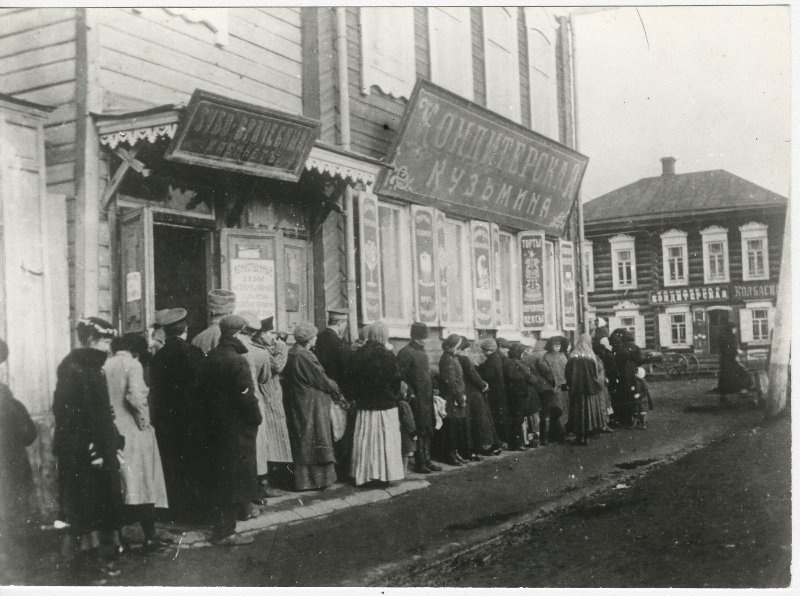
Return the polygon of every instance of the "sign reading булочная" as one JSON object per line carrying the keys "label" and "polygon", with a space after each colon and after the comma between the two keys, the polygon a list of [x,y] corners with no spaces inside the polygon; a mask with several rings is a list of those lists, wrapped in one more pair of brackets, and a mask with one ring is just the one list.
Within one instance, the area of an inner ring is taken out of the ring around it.
{"label": "sign reading \u0431\u0443\u043b\u043e\u0447\u043d\u0430\u044f", "polygon": [[294,181],[298,180],[319,131],[320,123],[314,120],[243,102],[197,89],[193,94],[177,132],[165,155],[170,160],[264,177]]}
{"label": "sign reading \u0431\u0443\u043b\u043e\u0447\u043d\u0430\u044f", "polygon": [[588,158],[556,142],[425,80],[420,79],[415,87],[398,134],[388,157],[392,170],[382,174],[377,186],[377,194],[434,206],[446,211],[519,229],[539,229],[561,237],[588,162]]}
{"label": "sign reading \u0431\u0443\u043b\u043e\u0447\u043d\u0430\u044f", "polygon": [[654,305],[669,304],[674,304],[686,302],[698,303],[702,302],[707,303],[715,302],[719,303],[736,302],[759,299],[769,300],[777,298],[777,282],[741,282],[743,283],[673,288],[668,288],[651,291],[649,295],[649,302]]}

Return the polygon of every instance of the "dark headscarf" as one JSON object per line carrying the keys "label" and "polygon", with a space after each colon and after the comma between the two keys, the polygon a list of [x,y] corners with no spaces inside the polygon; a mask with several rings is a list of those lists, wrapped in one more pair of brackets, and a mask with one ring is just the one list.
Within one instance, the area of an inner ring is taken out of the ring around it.
{"label": "dark headscarf", "polygon": [[548,338],[545,345],[545,351],[552,352],[555,344],[559,343],[561,347],[561,352],[566,355],[566,351],[569,343],[566,337],[560,336],[553,336]]}

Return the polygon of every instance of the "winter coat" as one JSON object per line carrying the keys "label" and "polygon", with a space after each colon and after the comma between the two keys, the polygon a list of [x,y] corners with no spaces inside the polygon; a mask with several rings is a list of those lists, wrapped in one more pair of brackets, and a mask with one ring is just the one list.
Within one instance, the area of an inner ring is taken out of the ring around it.
{"label": "winter coat", "polygon": [[198,348],[205,355],[206,355],[217,346],[221,338],[221,330],[218,322],[214,322],[203,331],[196,335],[191,341],[191,345]]}
{"label": "winter coat", "polygon": [[719,377],[718,388],[721,394],[729,394],[738,393],[740,390],[749,388],[752,384],[752,380],[750,374],[739,362],[737,358],[740,347],[738,338],[732,331],[726,331],[720,336],[719,343]]}
{"label": "winter coat", "polygon": [[144,382],[142,364],[127,351],[120,351],[108,358],[103,366],[107,381],[110,402],[114,412],[117,429],[125,439],[123,454],[124,461],[121,465],[125,505],[153,504],[157,507],[164,508],[168,506],[166,489],[161,459],[154,430],[150,423],[148,400],[149,391]]}
{"label": "winter coat", "polygon": [[569,358],[565,368],[565,376],[569,391],[569,403],[568,430],[582,436],[605,427],[605,415],[601,405],[600,396],[604,386],[604,380],[598,369],[597,363],[594,356],[586,356],[573,354]]}
{"label": "winter coat", "polygon": [[338,385],[325,374],[324,370],[314,354],[299,344],[295,344],[289,352],[287,363],[284,369],[283,386],[288,428],[294,463],[302,465],[330,464],[336,461],[334,454],[331,415],[331,394],[338,392]]}
{"label": "winter coat", "polygon": [[217,346],[207,356],[201,368],[200,381],[203,408],[206,419],[206,434],[209,446],[211,470],[213,481],[215,504],[250,502],[258,496],[255,448],[257,429],[262,420],[246,354],[247,348],[236,338],[223,336]]}
{"label": "winter coat", "polygon": [[292,462],[292,457],[283,398],[283,393],[280,376],[286,365],[288,356],[288,348],[285,342],[276,342],[269,346],[264,346],[269,354],[270,364],[270,377],[268,381],[257,389],[264,403],[265,417],[260,429],[263,427],[267,444],[267,460],[271,462]]}
{"label": "winter coat", "polygon": [[550,390],[546,392],[542,396],[543,406],[545,402],[552,413],[565,413],[568,408],[568,396],[567,391],[562,387],[566,384],[565,373],[565,369],[567,362],[567,358],[565,354],[561,352],[545,352],[537,361],[537,371],[549,386]]}
{"label": "winter coat", "polygon": [[[106,379],[102,367],[107,357],[106,352],[92,348],[82,347],[74,350],[61,362],[57,370],[57,382],[53,403],[55,422],[53,449],[58,462],[59,495],[62,519],[71,525],[74,533],[80,534],[97,529],[112,529],[117,522],[116,513],[122,502],[122,490],[117,450],[124,448],[124,442],[115,425],[113,411],[109,401]],[[98,457],[102,459],[102,467],[92,467],[92,461]],[[96,455],[92,455],[91,444]]]}
{"label": "winter coat", "polygon": [[473,445],[480,447],[485,447],[499,443],[499,439],[494,424],[486,393],[488,385],[480,376],[471,358],[466,355],[459,355],[458,359],[461,365],[464,379],[470,423],[470,429]]}
{"label": "winter coat", "polygon": [[503,360],[499,352],[495,351],[487,356],[486,360],[476,368],[480,376],[489,386],[488,393],[488,401],[497,432],[503,442],[509,442],[510,438],[509,417],[509,408]]}
{"label": "winter coat", "polygon": [[400,371],[395,354],[386,348],[382,343],[373,340],[369,340],[356,351],[352,358],[352,383],[356,408],[360,410],[387,410],[397,407],[397,398],[400,392]]}
{"label": "winter coat", "polygon": [[412,404],[418,436],[431,437],[435,429],[435,419],[432,381],[429,360],[423,345],[413,339],[398,352],[398,364],[400,368],[401,378],[406,382],[414,396]]}
{"label": "winter coat", "polygon": [[337,334],[335,330],[331,328],[326,328],[318,334],[314,350],[315,355],[322,366],[327,376],[337,382],[342,390],[350,364],[351,352],[350,348],[347,342]]}
{"label": "winter coat", "polygon": [[36,428],[25,406],[14,398],[9,388],[0,382],[0,532],[9,525],[23,524],[28,518],[30,513],[29,501],[34,489],[32,471],[26,448],[33,443],[37,435]]}
{"label": "winter coat", "polygon": [[255,343],[247,336],[240,339],[247,349],[246,357],[249,365],[261,416],[263,421],[258,427],[256,438],[256,452],[257,472],[258,476],[266,475],[268,471],[268,440],[266,426],[265,389],[271,377],[270,354],[264,346]]}
{"label": "winter coat", "polygon": [[509,408],[519,418],[531,415],[541,409],[541,403],[539,397],[539,390],[543,388],[540,379],[532,373],[529,367],[519,359],[509,359],[508,366],[507,386],[509,398]]}
{"label": "winter coat", "polygon": [[447,417],[451,419],[456,419],[467,418],[466,399],[466,390],[462,368],[457,356],[452,352],[444,351],[441,356],[439,363],[439,385],[440,395],[446,400],[447,406]]}

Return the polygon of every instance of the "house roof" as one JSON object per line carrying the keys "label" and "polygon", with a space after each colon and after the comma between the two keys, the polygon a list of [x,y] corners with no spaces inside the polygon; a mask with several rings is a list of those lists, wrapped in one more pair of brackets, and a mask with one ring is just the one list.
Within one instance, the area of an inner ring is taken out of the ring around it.
{"label": "house roof", "polygon": [[643,179],[609,192],[584,204],[584,219],[588,222],[599,222],[609,220],[655,218],[662,219],[666,215],[682,215],[747,208],[787,206],[786,198],[723,170],[713,170],[682,174],[669,174]]}

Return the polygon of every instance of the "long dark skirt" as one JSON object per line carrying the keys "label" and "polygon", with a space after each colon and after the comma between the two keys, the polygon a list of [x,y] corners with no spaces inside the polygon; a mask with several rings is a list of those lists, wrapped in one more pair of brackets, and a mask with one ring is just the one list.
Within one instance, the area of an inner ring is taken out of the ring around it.
{"label": "long dark skirt", "polygon": [[474,449],[480,449],[499,444],[500,440],[496,430],[491,410],[489,406],[486,394],[480,392],[468,393],[468,402],[470,414],[470,427],[473,444]]}
{"label": "long dark skirt", "polygon": [[718,387],[721,394],[728,394],[737,393],[743,389],[747,389],[751,387],[753,383],[750,373],[733,357],[720,357],[720,363]]}

